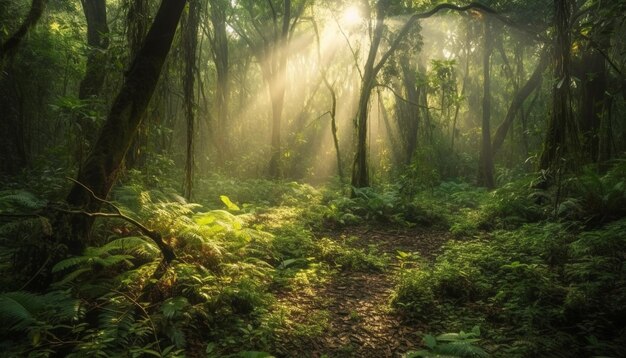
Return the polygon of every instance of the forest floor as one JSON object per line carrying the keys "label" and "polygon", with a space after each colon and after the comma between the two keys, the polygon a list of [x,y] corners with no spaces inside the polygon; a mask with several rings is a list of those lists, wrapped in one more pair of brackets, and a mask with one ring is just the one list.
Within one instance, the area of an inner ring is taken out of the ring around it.
{"label": "forest floor", "polygon": [[[346,270],[339,272],[308,294],[301,292],[277,293],[280,302],[296,308],[301,316],[293,319],[306,323],[315,312],[326,312],[327,323],[323,332],[316,336],[298,340],[291,338],[276,343],[282,355],[293,357],[398,357],[405,352],[417,349],[428,327],[418,322],[407,322],[388,308],[396,272],[401,265],[397,257],[398,251],[418,254],[428,260],[433,260],[445,242],[452,238],[447,231],[431,229],[407,229],[350,227],[333,232],[323,233],[332,240],[348,242],[355,249],[366,249],[374,246],[381,254],[390,258],[390,264],[383,272]],[[358,240],[345,240],[346,237],[357,237]]]}

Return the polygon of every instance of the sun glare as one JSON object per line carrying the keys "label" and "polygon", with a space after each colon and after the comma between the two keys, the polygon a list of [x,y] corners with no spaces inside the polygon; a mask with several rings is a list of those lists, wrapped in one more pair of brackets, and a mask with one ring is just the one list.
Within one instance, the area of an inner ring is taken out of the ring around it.
{"label": "sun glare", "polygon": [[351,26],[355,25],[361,22],[361,14],[359,9],[357,6],[353,5],[345,9],[343,13],[342,18],[343,21],[346,25]]}

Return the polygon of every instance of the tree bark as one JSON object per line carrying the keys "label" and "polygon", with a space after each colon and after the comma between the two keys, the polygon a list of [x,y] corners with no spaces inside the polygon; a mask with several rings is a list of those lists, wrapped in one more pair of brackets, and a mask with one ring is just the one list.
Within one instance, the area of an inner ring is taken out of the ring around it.
{"label": "tree bark", "polygon": [[553,103],[552,114],[549,122],[544,144],[543,150],[540,161],[540,169],[547,170],[552,168],[559,163],[559,159],[562,158],[566,150],[566,136],[572,125],[571,120],[571,103],[570,84],[571,80],[570,69],[570,56],[571,41],[569,31],[569,26],[571,11],[571,7],[570,0],[554,0],[555,12],[555,27],[556,31],[555,56],[555,67],[554,71],[555,83],[553,87]]}
{"label": "tree bark", "polygon": [[[122,162],[140,123],[141,118],[149,102],[158,81],[162,67],[169,52],[180,17],[186,2],[179,0],[163,0],[149,31],[129,70],[125,81],[114,101],[98,138],[78,173],[77,181],[91,189],[98,197],[106,198],[117,177]],[[71,220],[71,235],[65,239],[70,253],[79,254],[85,246],[93,223],[93,217],[73,216]],[[82,185],[75,184],[66,198],[67,203],[88,212],[97,212],[103,203],[95,200]]]}

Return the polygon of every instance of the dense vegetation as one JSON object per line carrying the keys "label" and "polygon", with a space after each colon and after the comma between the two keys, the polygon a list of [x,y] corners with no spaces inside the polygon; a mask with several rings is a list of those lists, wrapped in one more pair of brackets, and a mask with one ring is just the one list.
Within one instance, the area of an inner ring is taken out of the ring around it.
{"label": "dense vegetation", "polygon": [[2,357],[395,357],[626,357],[626,121],[626,1],[573,0],[460,2],[380,0],[340,1],[290,0],[0,0],[0,349]]}

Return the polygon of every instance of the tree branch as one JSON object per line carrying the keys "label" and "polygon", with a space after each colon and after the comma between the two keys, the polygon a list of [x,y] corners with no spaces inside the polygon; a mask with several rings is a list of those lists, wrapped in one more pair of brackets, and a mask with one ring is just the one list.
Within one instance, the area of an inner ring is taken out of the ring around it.
{"label": "tree branch", "polygon": [[388,59],[395,51],[399,46],[404,37],[407,35],[411,28],[418,20],[428,18],[444,10],[450,10],[460,12],[471,10],[477,10],[494,17],[508,26],[513,27],[527,33],[531,34],[534,39],[541,41],[546,41],[540,37],[540,35],[522,27],[505,17],[500,15],[492,8],[482,4],[474,2],[464,6],[459,6],[451,4],[441,4],[426,12],[413,14],[401,29],[391,44],[389,48],[383,55],[374,69],[374,73],[378,73],[382,68]]}
{"label": "tree branch", "polygon": [[176,256],[172,249],[163,240],[161,234],[148,228],[133,218],[122,213],[120,208],[111,202],[99,197],[88,187],[82,183],[72,178],[67,177],[67,179],[84,188],[94,199],[110,206],[115,211],[114,213],[96,212],[88,212],[81,210],[74,210],[56,209],[59,211],[70,214],[83,215],[90,217],[118,218],[126,221],[137,228],[146,236],[153,240],[160,250],[164,258],[165,262],[169,264],[172,260],[176,259]]}
{"label": "tree branch", "polygon": [[21,25],[17,31],[3,43],[0,45],[0,62],[4,59],[7,54],[14,51],[19,45],[31,27],[35,26],[38,21],[41,17],[45,8],[47,0],[32,0],[31,6],[29,12]]}

